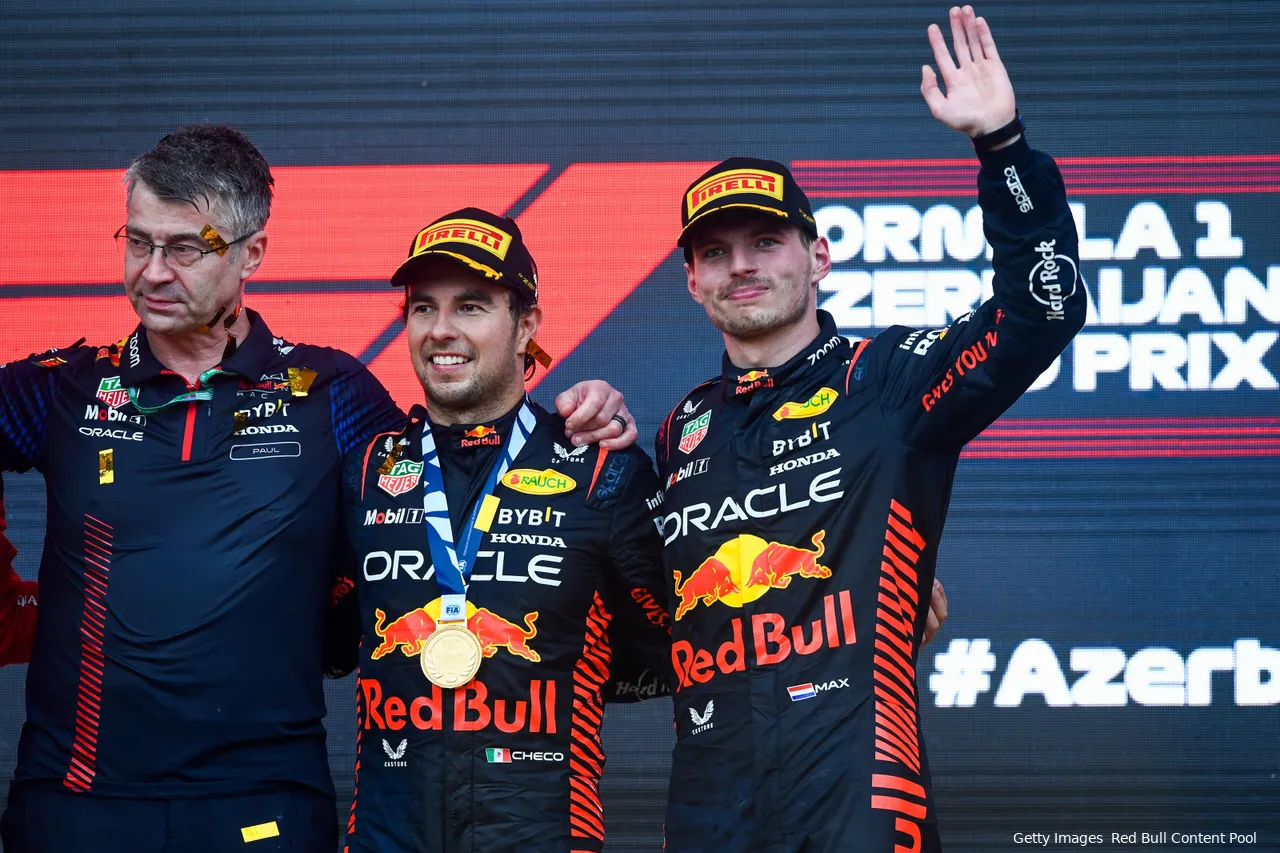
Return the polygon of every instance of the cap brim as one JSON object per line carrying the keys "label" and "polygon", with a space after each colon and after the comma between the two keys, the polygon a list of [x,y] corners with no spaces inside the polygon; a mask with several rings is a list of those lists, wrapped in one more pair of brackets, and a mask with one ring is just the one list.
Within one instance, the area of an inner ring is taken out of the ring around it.
{"label": "cap brim", "polygon": [[397,269],[390,279],[390,286],[399,288],[412,283],[414,273],[419,271],[427,261],[435,259],[445,259],[453,262],[469,271],[477,273],[491,281],[511,287],[500,272],[490,267],[459,253],[441,249],[428,249],[404,261]]}
{"label": "cap brim", "polygon": [[677,241],[677,246],[684,248],[690,231],[707,217],[723,212],[738,209],[745,209],[765,213],[795,224],[793,218],[780,209],[746,202],[729,202],[704,211],[695,216],[681,231]]}

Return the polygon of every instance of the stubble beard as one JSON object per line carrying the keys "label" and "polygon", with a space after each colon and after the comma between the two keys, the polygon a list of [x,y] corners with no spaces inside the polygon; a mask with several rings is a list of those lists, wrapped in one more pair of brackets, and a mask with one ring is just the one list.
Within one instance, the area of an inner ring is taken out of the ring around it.
{"label": "stubble beard", "polygon": [[[802,321],[808,310],[808,284],[812,279],[812,262],[806,264],[803,276],[800,280],[781,283],[758,277],[724,288],[712,303],[711,319],[720,331],[742,341],[750,341],[767,336],[778,330]],[[774,292],[784,290],[788,298],[782,304],[768,307],[749,307],[744,310],[725,307],[730,291],[754,284],[771,285]]]}
{"label": "stubble beard", "polygon": [[420,353],[421,367],[415,366],[415,371],[423,388],[430,409],[446,413],[470,417],[470,413],[483,412],[496,401],[505,398],[514,377],[522,383],[523,376],[519,372],[519,359],[514,355],[509,363],[505,359],[491,363],[488,367],[482,367],[477,359],[471,363],[478,366],[466,380],[451,382],[433,382],[427,375],[429,361],[426,353]]}

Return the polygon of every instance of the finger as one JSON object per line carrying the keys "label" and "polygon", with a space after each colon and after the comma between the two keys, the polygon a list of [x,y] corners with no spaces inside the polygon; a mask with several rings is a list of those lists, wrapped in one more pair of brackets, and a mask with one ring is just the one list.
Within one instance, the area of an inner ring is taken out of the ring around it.
{"label": "finger", "polygon": [[625,403],[622,393],[610,387],[609,392],[602,404],[599,412],[593,423],[588,425],[594,428],[603,426],[616,415],[620,416],[625,413]]}
{"label": "finger", "polygon": [[579,386],[575,385],[558,395],[555,401],[556,410],[564,418],[569,419],[577,408],[579,401]]}
{"label": "finger", "polygon": [[635,443],[638,439],[638,430],[634,420],[628,418],[628,426],[617,439],[608,439],[601,441],[601,447],[610,451],[617,451],[625,449]]}
{"label": "finger", "polygon": [[950,11],[950,21],[953,43],[953,47],[959,67],[963,68],[972,63],[972,55],[970,51],[963,23],[963,11],[957,7],[952,7]]}
{"label": "finger", "polygon": [[924,99],[935,117],[939,117],[939,110],[945,107],[946,98],[939,88],[936,74],[931,66],[926,65],[922,67],[922,77],[921,92]]}
{"label": "finger", "polygon": [[990,28],[984,17],[978,17],[976,20],[977,29],[979,34],[979,40],[984,56],[990,60],[1000,60]]}
{"label": "finger", "polygon": [[950,53],[946,46],[940,27],[932,23],[928,28],[928,37],[934,56],[935,62],[945,81],[950,75],[956,71],[956,66]]}
{"label": "finger", "polygon": [[580,382],[578,405],[571,417],[566,418],[566,434],[570,435],[581,430],[596,418],[607,395],[602,389]]}
{"label": "finger", "polygon": [[966,42],[975,60],[979,60],[985,58],[982,50],[980,34],[972,6],[964,6],[961,18],[966,37]]}
{"label": "finger", "polygon": [[935,579],[933,592],[931,597],[930,608],[930,612],[936,616],[940,624],[946,620],[948,612],[948,600],[943,585],[939,580]]}
{"label": "finger", "polygon": [[[603,381],[592,380],[587,402],[581,405],[577,416],[573,419],[573,423],[566,422],[567,432],[575,433],[600,430],[608,426],[612,418],[623,407],[623,398],[621,393]],[[594,412],[588,417],[583,410],[589,406],[593,406]]]}
{"label": "finger", "polygon": [[[575,431],[570,437],[573,444],[578,446],[599,443],[612,439],[617,439],[625,434],[625,429],[616,421],[610,420],[605,426],[588,430]],[[606,445],[605,449],[612,449]]]}
{"label": "finger", "polygon": [[940,628],[940,624],[931,611],[927,618],[926,625],[921,645],[923,647],[929,643]]}

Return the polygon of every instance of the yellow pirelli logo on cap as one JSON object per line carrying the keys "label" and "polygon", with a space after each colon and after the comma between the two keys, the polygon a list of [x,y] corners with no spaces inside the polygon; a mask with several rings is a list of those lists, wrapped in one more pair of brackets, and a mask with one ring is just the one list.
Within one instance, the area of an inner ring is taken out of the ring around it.
{"label": "yellow pirelli logo on cap", "polygon": [[482,249],[504,261],[512,241],[512,235],[502,230],[478,221],[467,219],[451,219],[436,224],[425,229],[419,233],[414,246],[413,254],[417,255],[444,243],[465,243]]}
{"label": "yellow pirelli logo on cap", "polygon": [[780,201],[783,197],[783,179],[780,174],[758,169],[738,169],[717,174],[710,177],[691,188],[686,197],[687,218],[691,218],[703,207],[718,197],[739,194],[765,195]]}

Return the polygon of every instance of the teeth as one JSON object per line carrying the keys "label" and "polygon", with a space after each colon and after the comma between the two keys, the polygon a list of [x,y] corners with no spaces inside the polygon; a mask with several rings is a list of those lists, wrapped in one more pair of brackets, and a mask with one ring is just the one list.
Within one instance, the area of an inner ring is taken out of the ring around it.
{"label": "teeth", "polygon": [[439,365],[456,365],[465,363],[469,360],[463,356],[442,355],[432,356],[432,363]]}

